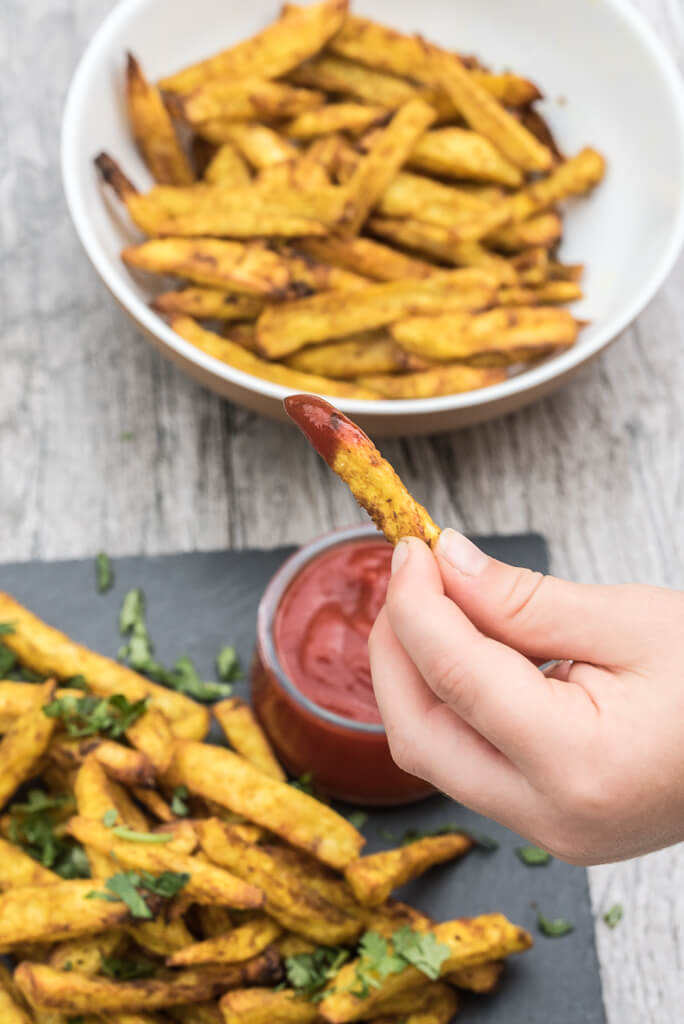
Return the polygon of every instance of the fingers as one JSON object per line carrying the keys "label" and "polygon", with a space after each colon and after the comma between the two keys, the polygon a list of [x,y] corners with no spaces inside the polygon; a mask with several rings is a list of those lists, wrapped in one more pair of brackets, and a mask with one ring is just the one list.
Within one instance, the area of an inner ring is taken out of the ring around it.
{"label": "fingers", "polygon": [[438,565],[426,545],[415,539],[398,544],[386,602],[387,619],[402,648],[434,694],[453,709],[459,717],[531,777],[548,766],[549,752],[557,744],[567,745],[569,733],[581,731],[596,712],[587,694],[580,687],[546,678],[521,654],[483,635],[452,600],[445,596]]}
{"label": "fingers", "polygon": [[520,829],[525,821],[532,818],[533,795],[525,779],[512,763],[466,723],[430,690],[393,633],[387,612],[384,608],[374,626],[369,643],[371,666],[375,694],[387,733],[393,758],[402,769],[428,781],[458,801],[487,816]]}
{"label": "fingers", "polygon": [[606,665],[624,664],[626,658],[637,654],[638,635],[633,624],[643,618],[643,587],[640,609],[635,606],[634,588],[614,586],[580,585],[508,565],[489,558],[467,539],[449,528],[441,534],[435,551],[446,593],[483,633],[533,658],[554,658],[579,660]]}

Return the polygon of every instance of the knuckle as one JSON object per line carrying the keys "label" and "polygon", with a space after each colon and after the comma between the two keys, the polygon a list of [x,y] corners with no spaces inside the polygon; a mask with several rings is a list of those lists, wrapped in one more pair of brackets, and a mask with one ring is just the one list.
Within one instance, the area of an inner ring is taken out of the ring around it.
{"label": "knuckle", "polygon": [[522,569],[516,571],[514,579],[508,591],[503,600],[503,612],[506,618],[511,621],[519,621],[527,616],[531,611],[533,606],[537,604],[541,591],[548,588],[548,577],[539,572]]}
{"label": "knuckle", "polygon": [[432,664],[428,668],[426,680],[433,691],[444,702],[457,708],[460,713],[466,716],[472,711],[474,699],[474,688],[471,676],[467,669],[454,655],[454,651],[447,651],[441,654],[433,656]]}
{"label": "knuckle", "polygon": [[409,735],[400,731],[394,730],[388,732],[388,742],[392,759],[399,768],[411,775],[420,775],[422,770],[416,744]]}

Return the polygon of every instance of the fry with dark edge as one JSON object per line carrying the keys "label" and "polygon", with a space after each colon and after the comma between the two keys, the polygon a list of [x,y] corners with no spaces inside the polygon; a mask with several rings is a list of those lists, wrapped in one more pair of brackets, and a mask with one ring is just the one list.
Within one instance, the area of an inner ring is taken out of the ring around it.
{"label": "fry with dark edge", "polygon": [[433,547],[441,532],[424,507],[413,498],[390,464],[382,456],[371,440],[359,427],[333,406],[315,395],[300,394],[290,396],[283,401],[286,411],[330,467],[349,487],[357,501],[367,512],[390,543],[395,544],[404,537],[417,536]]}
{"label": "fry with dark edge", "polygon": [[126,83],[126,94],[130,123],[135,140],[146,164],[157,182],[179,186],[192,184],[194,177],[189,161],[179,141],[175,127],[158,89],[147,81],[137,60],[130,52],[127,56]]}

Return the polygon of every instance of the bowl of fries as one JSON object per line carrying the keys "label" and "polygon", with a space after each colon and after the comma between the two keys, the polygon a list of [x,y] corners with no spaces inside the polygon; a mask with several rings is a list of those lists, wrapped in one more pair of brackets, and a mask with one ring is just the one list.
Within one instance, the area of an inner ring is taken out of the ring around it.
{"label": "bowl of fries", "polygon": [[371,0],[352,12],[344,0],[278,9],[268,0],[229,9],[215,0],[195,0],[191,32],[182,0],[122,0],[95,34],[76,71],[64,112],[61,163],[68,205],[85,250],[110,293],[155,345],[182,370],[230,400],[282,419],[282,399],[294,390],[329,396],[375,434],[417,434],[475,423],[518,408],[554,389],[621,334],[658,290],[679,254],[684,234],[684,97],[675,66],[651,30],[624,0],[550,0],[541,7],[526,0],[484,0],[475,6],[428,0],[418,6]]}

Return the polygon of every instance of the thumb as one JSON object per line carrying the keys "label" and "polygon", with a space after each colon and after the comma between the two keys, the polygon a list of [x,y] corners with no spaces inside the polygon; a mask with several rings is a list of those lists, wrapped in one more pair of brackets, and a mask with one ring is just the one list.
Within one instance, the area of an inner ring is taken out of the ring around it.
{"label": "thumb", "polygon": [[636,616],[643,620],[643,600],[639,601],[639,612],[635,606],[635,588],[626,586],[582,585],[505,564],[489,557],[464,536],[450,528],[442,532],[435,550],[446,594],[456,603],[480,631],[532,658],[580,660],[605,665],[622,664],[634,653]]}

